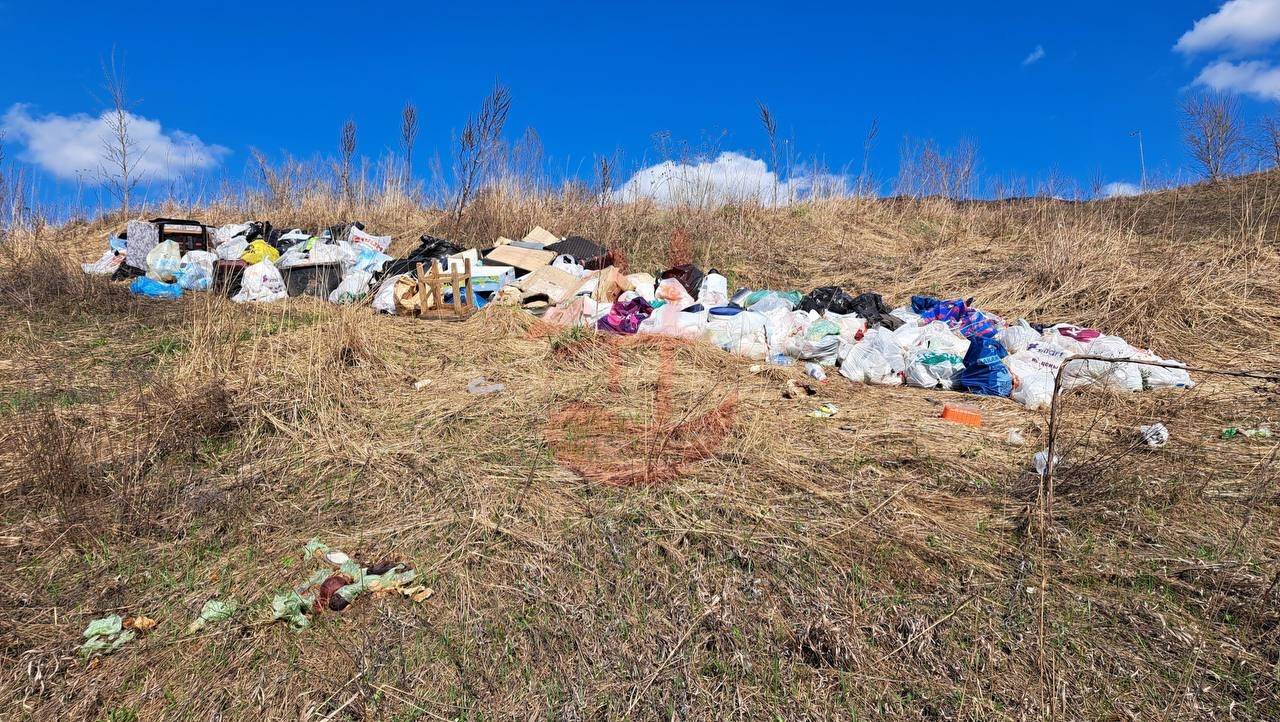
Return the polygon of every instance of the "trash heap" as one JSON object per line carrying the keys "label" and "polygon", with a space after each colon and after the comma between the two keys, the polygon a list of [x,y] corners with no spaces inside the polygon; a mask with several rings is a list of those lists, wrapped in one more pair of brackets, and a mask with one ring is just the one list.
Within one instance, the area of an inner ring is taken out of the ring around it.
{"label": "trash heap", "polygon": [[[107,253],[83,270],[131,280],[134,293],[172,299],[186,291],[214,289],[239,302],[269,302],[306,294],[345,304],[369,301],[377,312],[416,316],[451,300],[452,286],[439,287],[442,298],[434,299],[417,277],[423,268],[446,270],[462,289],[459,297],[476,309],[491,304],[523,308],[551,325],[588,327],[609,334],[655,334],[710,342],[728,352],[782,366],[803,363],[811,376],[825,381],[828,367],[854,382],[955,390],[1011,398],[1030,409],[1048,409],[1056,375],[1067,357],[1081,354],[1161,363],[1165,359],[1100,331],[1070,324],[1040,325],[1023,319],[1012,322],[973,306],[973,300],[913,296],[907,305],[892,308],[879,293],[821,286],[805,294],[795,290],[731,288],[727,276],[686,263],[656,273],[625,273],[607,248],[581,236],[560,237],[538,226],[520,240],[499,237],[490,249],[469,248],[425,234],[416,248],[399,259],[387,255],[392,237],[370,235],[361,223],[339,224],[314,234],[298,228],[281,232],[266,221],[252,221],[210,229],[194,221],[156,218],[150,222],[130,221],[124,234],[110,238]],[[1104,361],[1071,363],[1063,377],[1066,388],[1094,385],[1126,391],[1193,386],[1186,369]]]}

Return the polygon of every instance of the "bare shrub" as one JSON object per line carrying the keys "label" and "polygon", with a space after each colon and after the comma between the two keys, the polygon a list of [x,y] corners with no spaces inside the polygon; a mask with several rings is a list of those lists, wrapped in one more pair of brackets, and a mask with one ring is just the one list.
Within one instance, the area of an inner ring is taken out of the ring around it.
{"label": "bare shrub", "polygon": [[505,124],[511,101],[510,91],[501,84],[495,84],[494,88],[482,103],[479,113],[468,118],[460,135],[455,140],[454,157],[454,173],[457,184],[455,211],[455,222],[460,221],[463,211],[482,183],[500,143],[501,134]]}
{"label": "bare shrub", "polygon": [[919,198],[934,196],[955,200],[967,200],[974,197],[978,156],[977,144],[969,139],[961,139],[954,149],[944,149],[933,138],[917,143],[906,137],[903,142],[900,158],[900,170],[896,190],[896,194]]}
{"label": "bare shrub", "polygon": [[1255,142],[1255,151],[1261,164],[1270,168],[1280,167],[1280,115],[1271,115],[1263,118],[1259,124],[1259,135]]}

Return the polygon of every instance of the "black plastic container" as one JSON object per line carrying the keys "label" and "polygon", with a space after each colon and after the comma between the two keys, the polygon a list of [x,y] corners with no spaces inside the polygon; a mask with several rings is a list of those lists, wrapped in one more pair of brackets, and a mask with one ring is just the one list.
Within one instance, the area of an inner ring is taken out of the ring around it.
{"label": "black plastic container", "polygon": [[342,277],[342,269],[340,263],[329,263],[325,264],[314,264],[280,269],[289,298],[303,295],[309,295],[324,299],[340,284]]}
{"label": "black plastic container", "polygon": [[233,261],[219,260],[215,264],[212,286],[213,290],[228,297],[233,296],[240,291],[244,272],[248,265],[246,262],[238,260]]}

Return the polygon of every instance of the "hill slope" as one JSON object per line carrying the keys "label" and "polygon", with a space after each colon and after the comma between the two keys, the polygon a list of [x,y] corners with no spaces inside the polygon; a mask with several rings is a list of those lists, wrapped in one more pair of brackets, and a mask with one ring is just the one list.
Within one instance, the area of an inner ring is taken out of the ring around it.
{"label": "hill slope", "polygon": [[[541,329],[526,315],[494,309],[461,324],[433,323],[301,300],[247,309],[205,295],[165,305],[129,297],[120,287],[80,278],[68,262],[95,258],[109,223],[94,222],[12,242],[0,280],[1,532],[15,565],[0,585],[4,718],[153,719],[829,718],[926,720],[1059,719],[1276,719],[1280,607],[1274,442],[1219,439],[1222,427],[1280,421],[1275,385],[1197,375],[1197,390],[1124,396],[1095,391],[1073,396],[1062,421],[1072,460],[1049,508],[1031,469],[1049,420],[1005,400],[849,384],[837,376],[812,399],[784,400],[780,389],[796,370],[765,370],[702,345],[622,343]],[[421,209],[365,208],[360,216],[405,248],[427,230],[480,241],[537,224],[611,241],[640,269],[664,264],[674,229],[688,229],[694,259],[743,285],[808,288],[830,284],[881,292],[893,303],[915,293],[968,298],[1005,316],[1091,324],[1168,356],[1199,364],[1276,368],[1280,350],[1275,209],[1216,202],[1207,223],[1190,192],[1173,215],[1159,198],[1071,206],[1036,201],[987,207],[848,201],[783,209],[668,210],[487,199],[460,225]],[[434,593],[424,601],[374,595],[295,632],[271,619],[270,600],[319,568],[301,549],[313,536],[364,561],[407,561]],[[158,627],[90,665],[74,655],[88,620],[110,613],[155,617]],[[603,468],[632,458],[679,465],[678,475],[620,487],[592,479],[592,456]],[[1167,454],[1137,451],[1124,434],[1157,419],[1175,432]],[[208,598],[235,599],[242,608],[231,620],[186,632]],[[939,401],[978,406],[986,424],[974,430],[938,419]],[[272,211],[280,225],[333,219],[305,206]],[[564,434],[572,409],[592,409],[574,450]],[[716,416],[693,439],[652,431]],[[499,394],[467,394],[467,381],[480,376],[506,384]],[[221,223],[252,211],[174,209]],[[843,409],[831,420],[807,415],[825,400]],[[1006,444],[1008,429],[1019,429],[1027,445]]]}

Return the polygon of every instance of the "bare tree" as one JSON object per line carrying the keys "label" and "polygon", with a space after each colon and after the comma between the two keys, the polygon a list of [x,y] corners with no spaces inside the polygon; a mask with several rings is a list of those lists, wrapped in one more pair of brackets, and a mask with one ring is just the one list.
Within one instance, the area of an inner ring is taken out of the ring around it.
{"label": "bare tree", "polygon": [[455,211],[455,221],[460,220],[464,209],[482,182],[495,152],[500,146],[501,133],[510,107],[511,95],[507,88],[498,83],[482,103],[479,114],[468,117],[462,132],[455,140],[455,163],[454,172],[458,187]]}
{"label": "bare tree", "polygon": [[407,193],[412,186],[412,160],[414,147],[418,133],[418,116],[416,108],[411,102],[406,102],[402,110],[401,125],[401,145],[405,155],[404,184]]}
{"label": "bare tree", "polygon": [[343,195],[347,203],[353,205],[354,201],[351,180],[352,161],[357,147],[357,129],[355,121],[349,118],[342,127],[339,146],[340,158],[339,176]]}
{"label": "bare tree", "polygon": [[1184,101],[1182,109],[1182,123],[1183,139],[1192,158],[1211,182],[1219,180],[1233,173],[1239,168],[1246,142],[1240,117],[1238,103],[1233,97],[1221,94],[1198,94],[1190,96]]}
{"label": "bare tree", "polygon": [[778,165],[779,156],[776,133],[776,120],[767,106],[763,101],[757,100],[760,120],[766,131],[769,141],[771,157],[771,169],[774,174],[774,183],[772,205],[776,206],[778,201],[779,181],[780,169]]}
{"label": "bare tree", "polygon": [[1260,122],[1260,132],[1256,144],[1256,152],[1261,163],[1268,167],[1280,167],[1280,114],[1264,117]]}
{"label": "bare tree", "polygon": [[103,152],[99,167],[99,174],[111,193],[120,202],[122,219],[129,216],[133,192],[140,181],[139,166],[148,149],[139,147],[131,132],[133,117],[130,111],[132,104],[128,98],[126,77],[122,63],[118,68],[114,50],[108,61],[103,62],[104,85],[110,106],[103,116],[106,132],[101,139]]}

